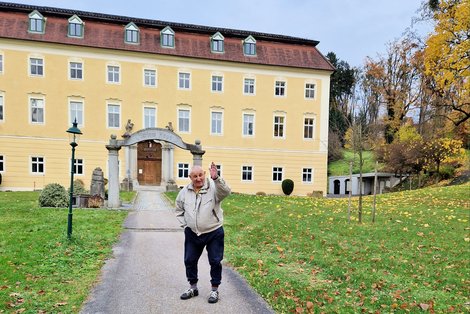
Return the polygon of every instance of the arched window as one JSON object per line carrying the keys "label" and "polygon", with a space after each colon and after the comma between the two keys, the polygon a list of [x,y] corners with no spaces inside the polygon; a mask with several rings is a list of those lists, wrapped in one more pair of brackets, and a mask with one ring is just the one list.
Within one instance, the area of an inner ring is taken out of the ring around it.
{"label": "arched window", "polygon": [[174,48],[175,44],[175,32],[168,26],[161,31],[161,46],[163,47],[167,47]]}
{"label": "arched window", "polygon": [[130,22],[125,28],[125,42],[128,43],[137,44],[140,42],[139,29],[133,22]]}
{"label": "arched window", "polygon": [[219,53],[224,52],[224,37],[220,32],[216,32],[211,38],[211,51],[213,52],[217,52]]}
{"label": "arched window", "polygon": [[71,37],[76,37],[83,38],[84,34],[84,24],[82,20],[76,15],[74,15],[67,21],[69,22],[68,29],[68,36]]}
{"label": "arched window", "polygon": [[252,56],[256,55],[256,41],[250,34],[243,42],[243,51],[245,55]]}
{"label": "arched window", "polygon": [[38,33],[44,33],[45,31],[45,19],[42,14],[41,14],[36,10],[33,11],[33,12],[29,14],[29,29],[28,27],[29,32]]}

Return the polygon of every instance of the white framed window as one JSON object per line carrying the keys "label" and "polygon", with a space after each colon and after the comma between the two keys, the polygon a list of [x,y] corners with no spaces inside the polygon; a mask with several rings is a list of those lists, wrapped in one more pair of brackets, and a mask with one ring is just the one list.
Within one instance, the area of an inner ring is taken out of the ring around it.
{"label": "white framed window", "polygon": [[189,178],[189,164],[187,163],[178,163],[178,178],[181,179],[185,179]]}
{"label": "white framed window", "polygon": [[302,168],[302,182],[305,183],[312,183],[313,181],[313,169],[311,168]]}
{"label": "white framed window", "polygon": [[160,34],[161,40],[161,45],[162,47],[173,48],[175,47],[175,32],[168,26],[162,30]]}
{"label": "white framed window", "polygon": [[275,82],[275,96],[281,97],[285,97],[286,95],[286,83],[287,82],[278,80],[276,81]]}
{"label": "white framed window", "polygon": [[35,10],[29,14],[29,20],[28,31],[32,33],[44,33],[45,31],[45,19],[41,13],[40,13],[36,10]]}
{"label": "white framed window", "polygon": [[107,127],[110,128],[120,128],[120,105],[116,104],[108,104],[107,107]]}
{"label": "white framed window", "polygon": [[44,124],[45,120],[45,109],[44,100],[45,99],[41,98],[30,97],[29,101],[30,103],[30,122],[33,124]]}
{"label": "white framed window", "polygon": [[107,82],[109,83],[113,83],[117,84],[120,83],[120,66],[114,65],[107,65]]}
{"label": "white framed window", "polygon": [[44,157],[38,156],[31,156],[31,160],[30,158],[31,164],[31,173],[36,174],[44,174],[45,172],[45,161]]}
{"label": "white framed window", "polygon": [[41,58],[39,58],[31,57],[29,60],[30,65],[29,70],[30,68],[30,73],[29,71],[30,76],[43,76],[44,74],[44,60]]}
{"label": "white framed window", "polygon": [[4,121],[4,98],[3,94],[0,93],[0,122]]}
{"label": "white framed window", "polygon": [[211,52],[222,53],[224,52],[224,37],[220,32],[216,32],[211,38]]}
{"label": "white framed window", "polygon": [[144,107],[144,128],[152,128],[156,127],[156,108],[154,107]]}
{"label": "white framed window", "polygon": [[212,75],[211,78],[211,91],[214,92],[222,92],[223,90],[223,76],[219,75]]}
{"label": "white framed window", "polygon": [[285,138],[285,116],[283,115],[275,115],[274,117],[273,130],[273,134],[274,138]]}
{"label": "white framed window", "polygon": [[77,157],[74,161],[74,174],[79,175],[83,175],[84,173],[84,164],[83,159],[77,159]]}
{"label": "white framed window", "polygon": [[156,70],[152,69],[144,69],[144,86],[149,87],[156,87]]}
{"label": "white framed window", "polygon": [[256,54],[256,41],[250,34],[243,42],[243,49],[244,55],[249,56],[255,56]]}
{"label": "white framed window", "polygon": [[5,159],[3,155],[0,155],[0,172],[4,172],[5,170]]}
{"label": "white framed window", "polygon": [[275,182],[282,182],[283,178],[283,167],[278,167],[276,166],[272,168],[272,181]]}
{"label": "white framed window", "polygon": [[316,87],[314,83],[306,83],[305,86],[305,98],[308,99],[314,99],[315,97],[315,87]]}
{"label": "white framed window", "polygon": [[125,27],[125,41],[126,43],[137,44],[140,42],[140,35],[139,28],[132,22]]}
{"label": "white framed window", "polygon": [[4,73],[3,72],[4,57],[2,53],[0,51],[0,74]]}
{"label": "white framed window", "polygon": [[84,125],[84,108],[83,101],[75,100],[69,100],[69,125],[71,125],[75,120],[80,128]]}
{"label": "white framed window", "polygon": [[255,79],[253,78],[244,78],[244,86],[243,93],[246,95],[255,95]]}
{"label": "white framed window", "polygon": [[243,122],[242,129],[242,135],[246,137],[253,137],[255,133],[255,117],[254,113],[243,113],[243,115],[242,120],[243,118],[242,124]]}
{"label": "white framed window", "polygon": [[83,38],[84,36],[84,24],[82,20],[76,15],[73,15],[72,17],[68,19],[69,24],[68,25],[68,36],[70,37],[74,37]]}
{"label": "white framed window", "polygon": [[223,133],[223,112],[219,111],[211,111],[211,135],[222,135]]}
{"label": "white framed window", "polygon": [[77,62],[73,61],[75,62],[69,62],[69,74],[70,72],[69,78],[72,80],[82,80],[83,78],[83,63],[81,62]]}
{"label": "white framed window", "polygon": [[190,89],[191,87],[190,81],[191,77],[191,74],[187,72],[179,72],[178,75],[178,89]]}
{"label": "white framed window", "polygon": [[303,138],[306,139],[313,139],[314,137],[315,121],[314,117],[304,117],[304,127]]}
{"label": "white framed window", "polygon": [[242,165],[241,174],[241,181],[253,181],[253,166],[246,165]]}
{"label": "white framed window", "polygon": [[189,133],[191,124],[190,123],[190,110],[188,109],[178,109],[178,131],[180,132]]}

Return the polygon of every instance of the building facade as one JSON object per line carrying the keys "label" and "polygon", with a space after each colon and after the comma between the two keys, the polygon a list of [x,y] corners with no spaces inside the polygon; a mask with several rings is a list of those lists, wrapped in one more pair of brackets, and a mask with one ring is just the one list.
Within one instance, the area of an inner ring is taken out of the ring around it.
{"label": "building facade", "polygon": [[[313,191],[327,192],[328,111],[330,76],[334,69],[316,48],[317,41],[286,36],[143,19],[72,10],[0,2],[0,172],[2,179],[0,190],[39,190],[49,183],[59,183],[67,187],[70,179],[71,150],[66,131],[75,119],[83,134],[76,149],[74,166],[75,176],[89,186],[93,169],[102,168],[106,178],[109,173],[107,145],[112,134],[120,139],[144,129],[159,128],[171,130],[188,144],[200,140],[203,150],[203,168],[214,161],[234,192],[282,194],[281,183],[286,177],[295,181],[294,194],[305,195]],[[142,141],[119,151],[119,180],[128,178],[140,184],[166,185],[169,177],[179,185],[186,185],[192,161],[190,153],[160,139]],[[162,169],[162,164],[170,170]]]}

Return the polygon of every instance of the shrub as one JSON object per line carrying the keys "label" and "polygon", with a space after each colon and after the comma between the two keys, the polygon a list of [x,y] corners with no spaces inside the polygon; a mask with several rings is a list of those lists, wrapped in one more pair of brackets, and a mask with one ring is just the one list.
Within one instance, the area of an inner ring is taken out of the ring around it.
{"label": "shrub", "polygon": [[[85,194],[89,194],[89,191],[85,188],[84,183],[81,179],[77,179],[75,180],[74,181],[74,188],[73,193],[74,195]],[[67,194],[71,193],[70,192],[70,186],[67,190]]]}
{"label": "shrub", "polygon": [[285,195],[289,195],[293,192],[294,186],[294,182],[290,179],[286,179],[282,181],[282,188],[283,192]]}
{"label": "shrub", "polygon": [[454,177],[455,175],[455,168],[451,165],[445,164],[440,167],[439,174],[442,180],[443,179],[449,179]]}
{"label": "shrub", "polygon": [[41,192],[39,198],[39,205],[42,207],[68,207],[68,196],[66,191],[64,187],[57,183],[52,183],[45,186]]}

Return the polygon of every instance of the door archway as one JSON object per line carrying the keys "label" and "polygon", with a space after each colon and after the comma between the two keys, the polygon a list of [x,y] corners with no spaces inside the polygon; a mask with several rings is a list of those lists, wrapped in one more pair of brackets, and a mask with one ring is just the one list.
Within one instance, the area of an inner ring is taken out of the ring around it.
{"label": "door archway", "polygon": [[202,157],[205,152],[202,148],[200,140],[195,140],[195,144],[189,144],[184,142],[179,135],[168,129],[160,128],[146,128],[131,134],[127,131],[123,140],[118,140],[116,135],[111,135],[109,143],[106,147],[108,151],[109,162],[108,195],[108,207],[114,208],[120,206],[119,193],[119,151],[123,146],[127,147],[141,142],[152,141],[159,141],[169,143],[161,152],[167,157],[162,159],[162,173],[163,179],[167,182],[174,182],[173,177],[173,145],[185,150],[189,150],[193,157],[193,165],[198,165],[202,166]]}

